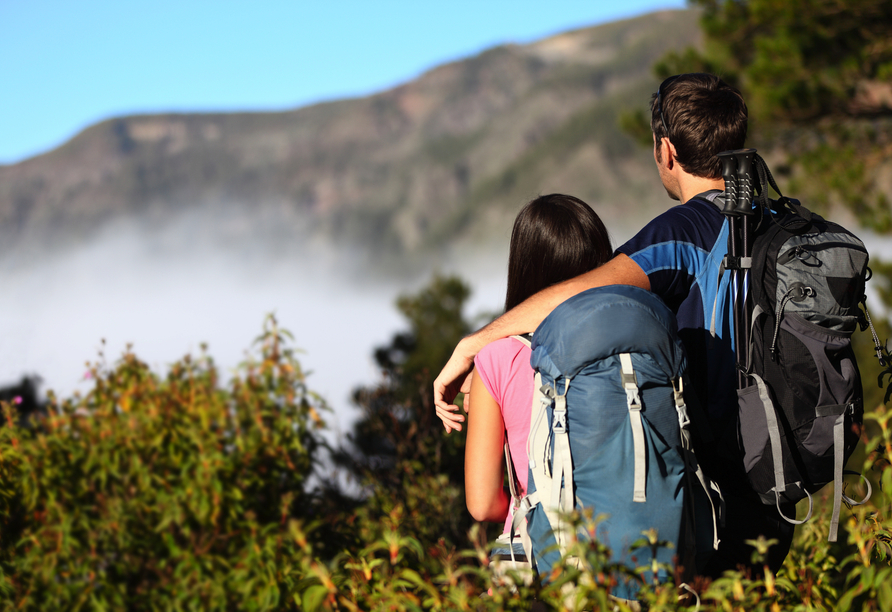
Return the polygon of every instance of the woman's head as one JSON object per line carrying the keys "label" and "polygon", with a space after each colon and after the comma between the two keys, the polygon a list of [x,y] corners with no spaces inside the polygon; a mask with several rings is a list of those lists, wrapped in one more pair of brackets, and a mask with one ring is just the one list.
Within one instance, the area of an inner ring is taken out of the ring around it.
{"label": "woman's head", "polygon": [[538,197],[526,205],[517,216],[511,236],[508,271],[508,281],[505,308],[509,310],[540,290],[593,269],[608,261],[613,255],[607,230],[598,216],[586,203],[572,196],[560,194],[552,194]]}

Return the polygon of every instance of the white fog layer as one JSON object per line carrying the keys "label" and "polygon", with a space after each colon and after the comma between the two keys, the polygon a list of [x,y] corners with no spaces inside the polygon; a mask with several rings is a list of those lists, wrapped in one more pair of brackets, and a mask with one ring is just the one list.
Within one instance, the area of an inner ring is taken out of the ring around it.
{"label": "white fog layer", "polygon": [[[334,434],[348,432],[356,412],[348,400],[355,386],[375,382],[379,377],[372,358],[373,348],[387,343],[395,332],[409,327],[395,307],[396,296],[425,286],[434,272],[384,280],[346,270],[344,258],[327,254],[319,247],[296,249],[232,246],[249,242],[242,239],[219,240],[207,235],[196,241],[191,235],[195,220],[150,233],[134,223],[119,223],[85,244],[64,253],[46,255],[36,262],[23,261],[13,253],[0,261],[4,290],[0,295],[0,385],[15,383],[24,375],[39,375],[43,380],[42,390],[52,389],[61,396],[88,389],[86,361],[95,362],[101,349],[109,366],[118,360],[129,343],[138,357],[160,373],[187,353],[198,355],[203,342],[227,380],[261,331],[266,314],[274,313],[281,327],[292,332],[300,363],[309,374],[308,387],[323,396],[337,413],[327,417]],[[463,269],[442,265],[441,272],[458,272],[475,287],[466,315],[497,310],[504,295],[504,255],[496,262],[466,262]]]}
{"label": "white fog layer", "polygon": [[[328,417],[333,436],[348,432],[357,412],[348,399],[356,385],[373,383],[379,379],[372,358],[373,348],[388,343],[394,333],[408,326],[394,306],[397,295],[417,290],[429,281],[435,267],[442,273],[457,273],[472,285],[472,297],[464,315],[470,319],[482,312],[497,312],[504,298],[507,251],[496,247],[486,258],[461,251],[450,261],[433,262],[429,271],[408,276],[369,273],[376,262],[346,247],[275,248],[263,244],[263,233],[253,224],[185,217],[154,232],[135,222],[119,222],[84,244],[31,262],[14,252],[0,258],[4,290],[0,295],[0,384],[14,384],[24,375],[40,375],[44,388],[63,396],[88,389],[86,361],[97,361],[101,349],[108,364],[114,364],[128,345],[159,374],[187,353],[197,355],[203,342],[226,380],[245,358],[268,313],[275,313],[280,325],[294,334],[293,346],[302,350],[298,359],[309,374],[308,387],[322,395],[336,411]],[[860,231],[874,258],[892,259],[892,241]],[[506,244],[510,228],[494,230],[494,243]],[[883,312],[874,296],[869,303],[877,315]],[[619,233],[612,236],[616,245],[629,236]]]}

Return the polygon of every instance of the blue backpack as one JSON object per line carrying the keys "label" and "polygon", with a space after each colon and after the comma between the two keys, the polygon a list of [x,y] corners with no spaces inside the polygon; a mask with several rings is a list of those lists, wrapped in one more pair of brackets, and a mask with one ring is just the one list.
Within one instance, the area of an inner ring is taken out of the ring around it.
{"label": "blue backpack", "polygon": [[[564,302],[547,317],[533,335],[531,364],[536,374],[528,452],[530,466],[527,495],[515,517],[514,527],[519,531],[528,557],[545,581],[573,539],[590,537],[584,528],[575,534],[563,518],[572,510],[591,509],[595,516],[605,515],[596,526],[595,537],[612,550],[611,560],[632,569],[658,566],[657,579],[665,579],[675,564],[687,563],[687,570],[701,569],[718,542],[716,534],[720,503],[718,487],[706,479],[696,462],[690,442],[688,410],[682,393],[686,361],[674,315],[654,293],[630,286],[610,286],[588,290]],[[634,598],[640,583],[618,576],[612,595],[628,599]],[[643,531],[656,528],[658,540],[669,545],[642,546]]]}

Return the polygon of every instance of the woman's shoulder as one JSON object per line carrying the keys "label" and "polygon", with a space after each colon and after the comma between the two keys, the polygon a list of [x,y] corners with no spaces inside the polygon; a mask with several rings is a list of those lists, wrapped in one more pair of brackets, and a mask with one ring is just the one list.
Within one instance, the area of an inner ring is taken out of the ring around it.
{"label": "woman's shoulder", "polygon": [[529,367],[531,349],[518,339],[509,337],[492,342],[482,349],[475,359],[475,365],[481,373],[495,375],[498,371],[507,375],[518,368]]}
{"label": "woman's shoulder", "polygon": [[522,353],[527,352],[531,350],[521,341],[513,337],[508,337],[497,340],[485,346],[480,352],[476,358],[490,360],[496,359],[501,361],[506,358],[513,358]]}

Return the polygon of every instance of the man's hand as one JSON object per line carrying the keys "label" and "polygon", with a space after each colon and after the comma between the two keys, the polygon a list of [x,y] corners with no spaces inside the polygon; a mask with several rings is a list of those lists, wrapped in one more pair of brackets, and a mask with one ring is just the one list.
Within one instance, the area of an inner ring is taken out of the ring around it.
{"label": "man's hand", "polygon": [[462,427],[461,423],[465,420],[458,407],[452,403],[459,391],[464,393],[464,412],[468,411],[470,386],[474,355],[467,356],[462,351],[462,343],[459,343],[449,360],[433,383],[434,399],[437,415],[442,421],[448,434],[453,430],[461,431]]}
{"label": "man's hand", "polygon": [[649,279],[640,266],[623,253],[604,265],[574,278],[542,290],[480,330],[460,341],[449,360],[433,384],[434,400],[437,416],[442,420],[447,433],[456,430],[460,431],[465,418],[452,402],[460,391],[465,393],[464,412],[468,411],[470,383],[474,357],[485,345],[498,339],[535,330],[547,315],[563,301],[587,289],[613,284],[633,285],[650,291]]}

